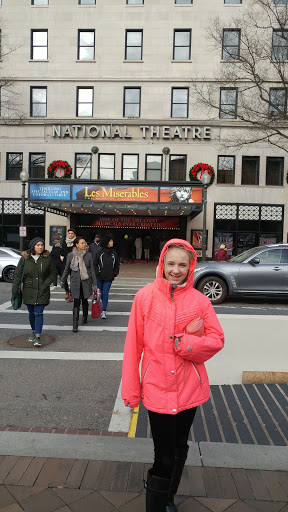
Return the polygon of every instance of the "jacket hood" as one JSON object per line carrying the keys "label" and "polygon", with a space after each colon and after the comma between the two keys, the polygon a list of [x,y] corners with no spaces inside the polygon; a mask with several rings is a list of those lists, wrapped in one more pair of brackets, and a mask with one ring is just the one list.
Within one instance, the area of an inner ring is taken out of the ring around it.
{"label": "jacket hood", "polygon": [[168,250],[171,245],[184,247],[187,250],[192,253],[193,257],[192,256],[190,263],[190,267],[187,282],[192,285],[193,283],[193,278],[196,265],[197,261],[197,256],[195,251],[191,244],[185,240],[176,238],[171,240],[167,241],[162,250],[159,259],[159,263],[158,265],[156,279],[163,279],[164,265],[163,259]]}
{"label": "jacket hood", "polygon": [[[32,256],[30,251],[23,251],[21,255],[26,259],[27,259]],[[45,250],[42,254],[41,256],[44,257],[48,257],[50,254],[51,253],[47,250]]]}

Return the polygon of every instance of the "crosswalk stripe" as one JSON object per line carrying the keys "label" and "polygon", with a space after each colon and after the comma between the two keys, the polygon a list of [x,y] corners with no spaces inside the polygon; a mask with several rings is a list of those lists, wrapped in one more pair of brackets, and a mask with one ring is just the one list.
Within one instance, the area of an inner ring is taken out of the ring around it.
{"label": "crosswalk stripe", "polygon": [[[53,315],[51,314],[60,315],[72,315],[72,308],[71,311],[65,311],[53,310],[45,309],[44,313],[46,317],[47,314]],[[25,310],[20,309],[16,311],[12,309],[7,309],[6,311],[5,309],[5,314],[8,313],[13,314],[17,313],[24,314],[28,314],[28,311],[24,309]],[[108,316],[129,316],[131,312],[113,312],[109,311]],[[1,309],[0,312],[1,314]]]}
{"label": "crosswalk stripe", "polygon": [[42,351],[38,349],[36,352],[34,347],[31,351],[0,351],[0,359],[29,359],[52,360],[66,360],[89,361],[123,361],[123,353],[119,353],[87,352],[62,352]]}
{"label": "crosswalk stripe", "polygon": [[[84,332],[91,331],[97,331],[99,332],[104,331],[123,332],[127,332],[127,327],[123,327],[101,326],[82,326],[81,324],[80,330]],[[67,326],[50,325],[44,324],[44,331],[48,331],[50,332],[63,330],[61,331],[72,331],[71,325]],[[30,325],[5,324],[0,324],[0,329],[31,330]]]}

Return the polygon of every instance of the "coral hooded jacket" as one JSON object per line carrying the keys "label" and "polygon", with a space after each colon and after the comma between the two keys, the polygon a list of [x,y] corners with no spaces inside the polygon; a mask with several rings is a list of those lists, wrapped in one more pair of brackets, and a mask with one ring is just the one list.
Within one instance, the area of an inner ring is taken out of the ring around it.
{"label": "coral hooded jacket", "polygon": [[[160,413],[169,414],[175,414],[183,410],[194,407],[208,400],[210,394],[208,378],[204,363],[224,347],[224,335],[214,310],[209,300],[202,294],[193,288],[193,276],[196,263],[196,253],[188,242],[178,239],[171,239],[165,245],[160,255],[157,276],[153,283],[146,286],[137,292],[132,306],[124,350],[122,385],[121,394],[125,404],[134,407],[138,406],[141,398],[145,407],[149,410]],[[177,286],[173,291],[171,283],[163,279],[163,257],[171,244],[181,245],[193,253],[187,282],[185,286]],[[199,336],[184,333],[185,329],[190,322],[200,316],[204,323],[204,336]],[[143,351],[141,378],[139,372],[139,365]]]}

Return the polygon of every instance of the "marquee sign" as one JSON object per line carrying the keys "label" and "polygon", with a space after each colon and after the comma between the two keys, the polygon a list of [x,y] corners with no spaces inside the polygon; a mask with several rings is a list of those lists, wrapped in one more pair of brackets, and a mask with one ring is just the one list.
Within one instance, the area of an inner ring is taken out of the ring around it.
{"label": "marquee sign", "polygon": [[163,217],[124,217],[100,217],[94,220],[91,226],[99,228],[122,228],[145,229],[179,229],[179,218],[169,217],[171,218]]}

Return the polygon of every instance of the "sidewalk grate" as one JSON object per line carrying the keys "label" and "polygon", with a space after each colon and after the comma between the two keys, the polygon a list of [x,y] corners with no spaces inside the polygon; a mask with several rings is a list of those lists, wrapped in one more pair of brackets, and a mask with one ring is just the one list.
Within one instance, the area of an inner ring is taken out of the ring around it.
{"label": "sidewalk grate", "polygon": [[[198,407],[189,439],[196,442],[215,442],[280,446],[288,446],[288,384],[251,384],[247,385],[212,385],[210,400]],[[139,414],[135,437],[151,437],[151,434],[147,411],[141,402],[139,409]]]}

